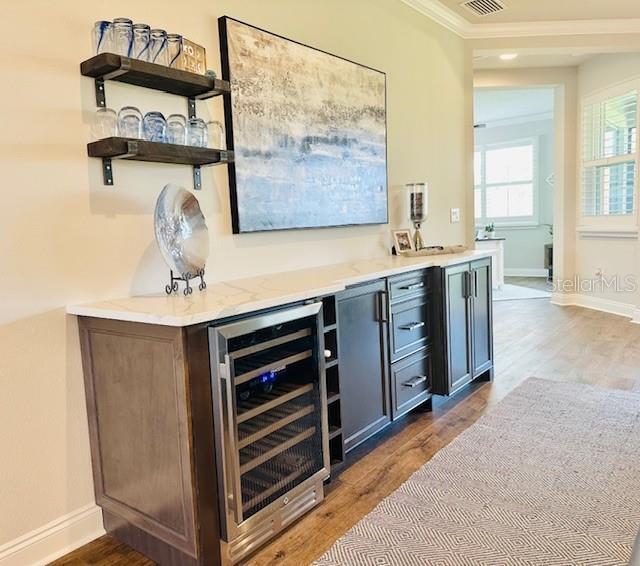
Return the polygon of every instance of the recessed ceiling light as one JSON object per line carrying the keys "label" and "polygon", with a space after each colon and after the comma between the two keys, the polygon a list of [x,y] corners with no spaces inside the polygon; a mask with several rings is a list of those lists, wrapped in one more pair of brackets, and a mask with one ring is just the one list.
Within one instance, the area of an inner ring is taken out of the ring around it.
{"label": "recessed ceiling light", "polygon": [[499,58],[504,61],[510,61],[515,59],[519,56],[518,55],[517,53],[507,53],[499,55]]}

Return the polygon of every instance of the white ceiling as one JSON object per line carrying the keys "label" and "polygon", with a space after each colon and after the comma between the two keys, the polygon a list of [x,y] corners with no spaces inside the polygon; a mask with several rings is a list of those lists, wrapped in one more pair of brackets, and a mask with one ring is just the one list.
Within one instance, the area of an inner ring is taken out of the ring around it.
{"label": "white ceiling", "polygon": [[503,23],[526,22],[587,20],[602,20],[640,18],[640,1],[636,0],[518,0],[502,0],[508,9],[488,16],[479,17],[461,6],[462,0],[440,0],[438,1],[471,23]]}
{"label": "white ceiling", "polygon": [[[488,54],[480,52],[474,55],[473,67],[480,70],[485,69],[520,68],[565,67],[577,66],[592,58],[594,55],[588,54],[554,53],[520,54],[516,59],[509,61],[502,61],[499,57],[499,53],[494,53]],[[518,51],[518,50],[503,49],[501,52]]]}
{"label": "white ceiling", "polygon": [[527,119],[547,119],[552,116],[554,107],[554,90],[549,88],[535,88],[531,89],[474,89],[474,123],[491,125],[496,123]]}
{"label": "white ceiling", "polygon": [[463,0],[401,0],[406,4],[464,38],[473,39],[487,38],[561,36],[593,36],[615,34],[631,34],[640,33],[640,0],[502,0],[508,8],[500,12],[483,17],[479,17],[460,6]]}

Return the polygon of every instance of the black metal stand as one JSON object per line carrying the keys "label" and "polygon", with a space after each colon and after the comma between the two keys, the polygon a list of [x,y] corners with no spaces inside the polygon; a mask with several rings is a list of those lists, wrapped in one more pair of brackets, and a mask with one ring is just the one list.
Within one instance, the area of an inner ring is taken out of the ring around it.
{"label": "black metal stand", "polygon": [[198,285],[198,290],[203,291],[207,286],[204,280],[205,269],[203,269],[198,271],[195,275],[190,273],[191,272],[184,273],[179,277],[174,276],[174,272],[170,269],[170,274],[171,282],[165,286],[165,292],[169,295],[175,292],[177,293],[179,288],[178,281],[184,281],[186,285],[182,293],[186,296],[192,294],[193,288],[190,283],[191,280],[200,277],[200,282]]}

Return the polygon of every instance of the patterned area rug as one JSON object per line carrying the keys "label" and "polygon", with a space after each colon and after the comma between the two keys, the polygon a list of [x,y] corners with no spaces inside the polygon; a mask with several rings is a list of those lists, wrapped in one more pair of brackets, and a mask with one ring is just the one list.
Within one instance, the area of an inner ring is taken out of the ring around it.
{"label": "patterned area rug", "polygon": [[315,563],[319,566],[409,565],[627,565],[640,523],[640,393],[602,389],[586,385],[554,382],[533,378],[524,383],[434,457],[357,524]]}

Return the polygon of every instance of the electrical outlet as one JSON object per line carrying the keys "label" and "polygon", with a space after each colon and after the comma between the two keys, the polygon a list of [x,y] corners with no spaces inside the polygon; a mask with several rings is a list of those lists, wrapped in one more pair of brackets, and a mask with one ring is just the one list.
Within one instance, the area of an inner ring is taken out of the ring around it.
{"label": "electrical outlet", "polygon": [[451,223],[456,223],[460,221],[460,209],[458,208],[452,208],[450,212]]}

